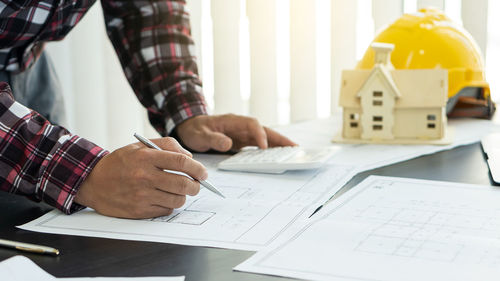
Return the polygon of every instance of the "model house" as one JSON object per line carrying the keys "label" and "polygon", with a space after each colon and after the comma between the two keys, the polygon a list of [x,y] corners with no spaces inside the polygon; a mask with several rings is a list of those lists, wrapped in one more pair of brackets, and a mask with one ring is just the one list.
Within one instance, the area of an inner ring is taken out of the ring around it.
{"label": "model house", "polygon": [[372,70],[345,70],[342,74],[342,82],[340,96],[340,105],[343,109],[343,127],[341,135],[337,137],[334,141],[347,142],[406,143],[422,143],[445,144],[451,142],[447,134],[446,104],[447,100],[447,83],[448,75],[447,70],[437,69],[395,70],[391,63],[390,55],[395,45],[382,43],[373,43],[371,47],[375,52],[375,63]]}

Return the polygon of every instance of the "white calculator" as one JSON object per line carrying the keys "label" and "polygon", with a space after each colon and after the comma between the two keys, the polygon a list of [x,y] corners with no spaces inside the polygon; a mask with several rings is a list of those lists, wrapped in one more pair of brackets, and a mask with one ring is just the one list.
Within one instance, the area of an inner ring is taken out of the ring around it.
{"label": "white calculator", "polygon": [[222,170],[277,174],[282,173],[288,170],[300,170],[315,169],[320,167],[332,156],[337,152],[339,148],[333,147],[318,148],[318,149],[295,147],[275,147],[266,149],[248,148],[243,150],[218,164],[218,168]]}

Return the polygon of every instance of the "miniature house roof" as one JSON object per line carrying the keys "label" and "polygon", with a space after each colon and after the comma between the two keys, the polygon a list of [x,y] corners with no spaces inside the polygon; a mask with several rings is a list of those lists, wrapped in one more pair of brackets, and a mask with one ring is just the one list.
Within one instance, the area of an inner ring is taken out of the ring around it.
{"label": "miniature house roof", "polygon": [[[390,73],[393,83],[400,93],[400,98],[396,99],[395,108],[414,108],[437,107],[442,107],[446,106],[447,96],[447,87],[448,75],[447,70],[439,69],[416,69],[411,70],[386,70]],[[339,103],[341,107],[358,108],[361,106],[358,94],[374,70],[345,70],[342,74],[342,84]]]}
{"label": "miniature house roof", "polygon": [[375,62],[373,63],[377,64],[381,64],[385,65],[390,69],[394,69],[393,65],[392,65],[390,57],[391,57],[391,53],[394,49],[395,48],[394,44],[385,43],[377,42],[373,42],[370,47],[372,48],[375,53],[375,58],[374,56]]}
{"label": "miniature house roof", "polygon": [[375,52],[375,53],[379,52],[388,53],[392,52],[394,49],[394,44],[379,42],[373,42],[370,46]]}
{"label": "miniature house roof", "polygon": [[386,86],[397,98],[401,97],[400,92],[394,81],[390,72],[385,65],[381,64],[376,64],[368,77],[364,82],[362,87],[358,91],[358,98],[361,94],[363,92],[369,91],[374,79],[380,77],[382,81]]}

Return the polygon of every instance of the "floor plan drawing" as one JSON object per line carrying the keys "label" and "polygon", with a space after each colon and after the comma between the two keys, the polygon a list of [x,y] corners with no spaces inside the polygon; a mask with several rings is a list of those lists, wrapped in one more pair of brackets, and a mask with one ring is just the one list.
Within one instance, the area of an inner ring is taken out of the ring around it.
{"label": "floor plan drawing", "polygon": [[306,224],[288,240],[279,242],[260,252],[236,268],[237,270],[316,280],[485,280],[494,280],[500,273],[500,190],[494,187],[398,178],[380,177],[371,176],[318,213],[320,217]]}
{"label": "floor plan drawing", "polygon": [[334,190],[341,188],[355,173],[355,166],[327,165],[321,169],[309,171],[297,171],[276,175],[218,171],[215,167],[216,159],[223,160],[224,156],[206,156],[208,160],[199,157],[209,170],[209,180],[228,196],[223,199],[202,188],[197,196],[188,197],[184,206],[175,210],[171,215],[147,220],[127,220],[101,216],[88,208],[69,217],[56,211],[50,213],[33,222],[33,230],[70,234],[112,238],[150,241],[251,250],[258,250],[267,246],[298,220],[308,217],[311,207],[320,204],[322,199]]}
{"label": "floor plan drawing", "polygon": [[[167,220],[167,222],[172,223],[176,223],[192,225],[201,225],[209,220],[209,219],[215,215],[215,213],[211,212],[193,211],[187,210],[182,211],[176,214],[172,217]],[[160,221],[158,220],[162,218],[154,218],[156,219],[152,219],[152,221]]]}
{"label": "floor plan drawing", "polygon": [[245,194],[249,193],[252,189],[251,188],[234,186],[227,186],[221,185],[223,186],[218,186],[218,187],[224,194],[227,198],[244,198]]}

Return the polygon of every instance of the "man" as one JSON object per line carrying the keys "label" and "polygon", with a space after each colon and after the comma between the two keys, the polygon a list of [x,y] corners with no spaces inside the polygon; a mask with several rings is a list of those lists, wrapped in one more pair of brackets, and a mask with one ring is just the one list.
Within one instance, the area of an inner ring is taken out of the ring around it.
{"label": "man", "polygon": [[[55,79],[49,62],[43,53],[43,42],[62,39],[81,19],[96,0],[74,0],[70,1],[48,0],[0,0],[0,78],[2,82],[0,86],[0,190],[21,194],[36,200],[42,200],[69,214],[87,206],[105,215],[130,218],[145,218],[170,214],[174,208],[182,207],[187,195],[196,195],[200,189],[199,183],[182,176],[163,172],[164,169],[181,171],[200,181],[207,178],[207,170],[173,138],[166,137],[153,141],[166,151],[151,150],[140,144],[132,144],[110,153],[96,145],[49,122],[60,123],[64,117]],[[246,145],[257,145],[263,149],[269,146],[294,145],[290,140],[267,128],[261,126],[256,119],[234,115],[208,116],[194,59],[189,50],[193,45],[184,0],[101,0],[107,31],[121,62],[126,76],[140,101],[147,108],[150,122],[162,136],[173,136],[191,150],[197,151],[237,149]]]}

